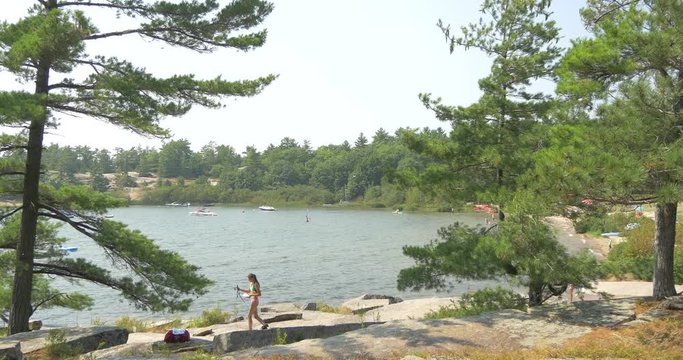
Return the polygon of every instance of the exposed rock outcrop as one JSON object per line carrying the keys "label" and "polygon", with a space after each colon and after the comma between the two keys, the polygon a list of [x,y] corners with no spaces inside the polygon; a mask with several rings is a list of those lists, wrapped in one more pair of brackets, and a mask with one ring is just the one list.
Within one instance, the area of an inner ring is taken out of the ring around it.
{"label": "exposed rock outcrop", "polygon": [[13,342],[6,342],[0,343],[0,359],[11,360],[23,360],[23,355],[21,351],[20,343],[17,341]]}
{"label": "exposed rock outcrop", "polygon": [[280,343],[292,343],[307,339],[331,337],[368,326],[374,325],[380,323],[347,323],[347,324],[307,326],[298,326],[257,331],[237,331],[218,335],[214,337],[213,344],[213,351],[216,353],[224,353],[236,351],[249,348],[259,348]]}
{"label": "exposed rock outcrop", "polygon": [[0,338],[0,348],[11,348],[17,343],[21,352],[26,355],[42,350],[49,345],[48,336],[51,331],[63,331],[64,344],[76,350],[80,353],[85,353],[126,343],[128,339],[128,332],[126,329],[113,327],[90,327],[88,328],[67,328],[56,330],[43,330],[21,333],[9,336],[4,338]]}

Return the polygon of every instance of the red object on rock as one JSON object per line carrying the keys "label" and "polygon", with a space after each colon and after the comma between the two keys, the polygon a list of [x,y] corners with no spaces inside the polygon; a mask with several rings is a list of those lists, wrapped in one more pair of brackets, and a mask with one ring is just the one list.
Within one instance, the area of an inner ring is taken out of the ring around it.
{"label": "red object on rock", "polygon": [[185,342],[190,341],[190,334],[188,330],[186,329],[174,329],[167,331],[167,332],[164,337],[164,342],[167,343],[172,343]]}
{"label": "red object on rock", "polygon": [[589,205],[593,203],[593,200],[589,198],[584,198],[581,202],[584,204]]}

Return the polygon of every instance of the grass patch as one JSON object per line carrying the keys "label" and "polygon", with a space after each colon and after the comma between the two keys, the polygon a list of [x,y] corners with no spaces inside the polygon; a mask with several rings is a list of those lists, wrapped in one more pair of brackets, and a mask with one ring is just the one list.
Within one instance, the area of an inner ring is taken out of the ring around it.
{"label": "grass patch", "polygon": [[178,318],[167,322],[152,326],[149,326],[146,331],[148,332],[159,333],[164,333],[168,331],[169,329],[174,328],[178,328],[182,327],[182,319]]}
{"label": "grass patch", "polygon": [[6,337],[8,332],[8,328],[6,327],[2,327],[4,328],[0,328],[0,337]]}
{"label": "grass patch", "polygon": [[604,328],[599,328],[581,337],[570,340],[559,346],[551,348],[537,348],[529,350],[505,351],[487,351],[480,348],[465,348],[454,351],[430,351],[405,353],[426,358],[439,358],[458,359],[463,358],[475,360],[491,359],[496,360],[523,359],[535,360],[556,359],[600,359],[604,358],[615,359],[683,359],[683,344],[680,340],[683,335],[683,314],[677,313],[666,319],[655,320],[647,323],[621,327],[616,329]]}
{"label": "grass patch", "polygon": [[214,309],[204,310],[199,318],[191,320],[188,324],[188,327],[195,328],[204,327],[216,324],[223,324],[228,322],[231,318],[231,314],[222,310],[219,308],[212,308]]}
{"label": "grass patch", "polygon": [[116,327],[125,328],[131,333],[138,332],[145,332],[150,328],[150,324],[147,322],[142,320],[127,316],[123,316],[115,321],[114,323]]}
{"label": "grass patch", "polygon": [[319,311],[329,313],[333,313],[337,314],[348,315],[353,314],[353,312],[350,308],[341,306],[339,307],[334,307],[327,304],[322,303],[318,303],[316,306],[316,310]]}
{"label": "grass patch", "polygon": [[80,354],[80,350],[73,346],[66,343],[66,330],[62,329],[54,329],[49,331],[46,339],[48,344],[45,349],[46,354],[49,359],[60,359],[71,358],[75,357]]}
{"label": "grass patch", "polygon": [[526,311],[527,306],[527,302],[525,298],[511,290],[504,289],[500,287],[494,288],[487,288],[463,295],[457,303],[451,299],[451,305],[442,306],[436,311],[433,310],[426,314],[424,318],[430,320],[448,318],[461,317],[477,315],[486,312],[508,309],[516,309]]}

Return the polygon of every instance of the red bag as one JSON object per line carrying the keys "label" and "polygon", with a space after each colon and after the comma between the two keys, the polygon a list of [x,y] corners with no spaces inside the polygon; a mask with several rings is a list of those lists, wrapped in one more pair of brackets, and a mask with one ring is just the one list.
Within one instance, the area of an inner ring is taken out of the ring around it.
{"label": "red bag", "polygon": [[171,343],[186,342],[190,340],[190,334],[188,330],[186,329],[173,329],[168,331],[165,335],[164,340],[165,343]]}

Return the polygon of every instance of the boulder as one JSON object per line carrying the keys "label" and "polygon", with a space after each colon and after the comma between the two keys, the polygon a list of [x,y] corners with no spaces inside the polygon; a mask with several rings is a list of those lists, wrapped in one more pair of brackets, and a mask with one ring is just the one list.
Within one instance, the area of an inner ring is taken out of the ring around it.
{"label": "boulder", "polygon": [[342,306],[351,309],[354,314],[362,313],[382,307],[388,305],[402,302],[402,299],[390,296],[384,295],[366,294],[356,298],[347,301],[342,304]]}
{"label": "boulder", "polygon": [[393,304],[403,302],[403,299],[396,297],[384,295],[368,294],[366,294],[361,297],[364,300],[372,300],[383,299],[388,300],[388,304]]}
{"label": "boulder", "polygon": [[255,331],[238,331],[216,335],[213,340],[213,349],[215,353],[226,353],[249,348],[257,348],[284,343],[288,344],[307,339],[320,338],[326,338],[342,334],[346,332],[377,324],[381,324],[381,322],[368,322],[364,323],[349,323],[326,326],[326,325],[286,327]]}
{"label": "boulder", "polygon": [[264,317],[264,322],[269,323],[294,320],[301,320],[302,318],[302,313],[283,313],[285,314],[280,314],[267,318]]}
{"label": "boulder", "polygon": [[112,327],[89,327],[87,328],[68,328],[48,330],[41,330],[16,334],[0,339],[0,346],[4,344],[20,343],[20,347],[23,354],[29,354],[43,349],[50,344],[47,339],[50,331],[64,331],[64,343],[76,349],[81,353],[85,353],[100,349],[127,343],[128,333],[127,329]]}
{"label": "boulder", "polygon": [[317,303],[311,302],[312,303],[308,303],[300,308],[302,309],[300,310],[313,311],[317,310]]}
{"label": "boulder", "polygon": [[42,328],[43,324],[44,323],[40,320],[29,321],[29,327],[32,331],[39,330]]}
{"label": "boulder", "polygon": [[9,360],[23,360],[23,355],[21,349],[20,342],[0,342],[0,359]]}

